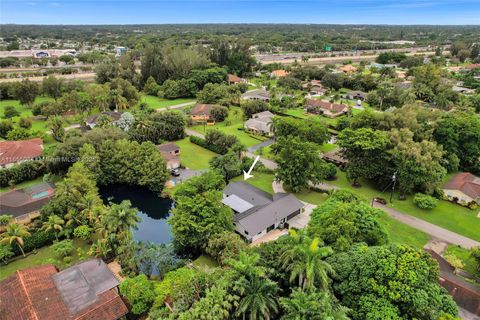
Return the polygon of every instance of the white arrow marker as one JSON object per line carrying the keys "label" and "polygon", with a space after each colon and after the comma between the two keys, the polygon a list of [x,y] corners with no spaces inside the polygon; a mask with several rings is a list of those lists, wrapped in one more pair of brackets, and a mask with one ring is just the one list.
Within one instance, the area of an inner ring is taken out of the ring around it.
{"label": "white arrow marker", "polygon": [[251,174],[251,173],[255,165],[259,159],[261,157],[258,155],[257,154],[256,158],[255,158],[253,163],[248,172],[243,171],[244,175],[244,180],[246,180],[254,176],[252,175]]}

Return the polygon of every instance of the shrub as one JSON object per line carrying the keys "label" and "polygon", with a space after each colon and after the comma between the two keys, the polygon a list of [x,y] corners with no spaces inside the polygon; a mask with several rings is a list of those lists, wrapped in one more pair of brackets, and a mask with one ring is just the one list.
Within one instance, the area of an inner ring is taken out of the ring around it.
{"label": "shrub", "polygon": [[22,128],[26,129],[30,129],[32,126],[32,120],[29,118],[25,118],[23,117],[19,119],[19,121],[18,125]]}
{"label": "shrub", "polygon": [[69,239],[68,239],[57,242],[55,242],[52,247],[56,255],[60,257],[64,258],[68,256],[72,253],[73,249],[73,241]]}
{"label": "shrub", "polygon": [[220,122],[225,120],[227,118],[228,114],[228,108],[221,106],[215,106],[211,109],[210,114],[216,122]]}
{"label": "shrub", "polygon": [[13,122],[9,120],[2,120],[4,121],[0,121],[0,137],[5,138],[12,129],[13,131],[14,125],[13,127]]}
{"label": "shrub", "polygon": [[10,222],[13,217],[12,215],[2,214],[4,215],[0,215],[0,226],[4,226],[8,225],[9,221]]}
{"label": "shrub", "polygon": [[14,254],[12,250],[12,247],[8,244],[0,244],[0,262],[6,264],[9,259],[14,256]]}
{"label": "shrub", "polygon": [[429,210],[434,208],[436,207],[438,203],[437,199],[431,196],[419,193],[417,193],[414,197],[413,201],[417,207],[421,209],[425,209]]}
{"label": "shrub", "polygon": [[457,257],[453,255],[445,255],[444,258],[456,269],[462,269],[464,266],[463,262]]}
{"label": "shrub", "polygon": [[125,297],[128,301],[131,307],[131,312],[136,315],[140,315],[145,313],[149,310],[153,303],[155,299],[155,295],[153,283],[149,281],[145,275],[141,274],[133,278],[128,278],[123,281],[120,285],[120,291],[121,295]]}
{"label": "shrub", "polygon": [[4,117],[5,119],[9,119],[20,115],[20,112],[13,106],[6,106],[4,109]]}
{"label": "shrub", "polygon": [[90,237],[92,233],[92,228],[86,225],[82,225],[75,228],[73,233],[75,237],[83,240],[87,240],[91,238]]}
{"label": "shrub", "polygon": [[191,142],[200,146],[213,152],[220,154],[224,154],[227,152],[214,145],[211,145],[207,144],[206,140],[199,137],[194,136],[190,136],[190,142]]}
{"label": "shrub", "polygon": [[329,180],[333,180],[335,177],[337,172],[337,168],[334,164],[330,163],[327,163],[325,166],[325,179]]}

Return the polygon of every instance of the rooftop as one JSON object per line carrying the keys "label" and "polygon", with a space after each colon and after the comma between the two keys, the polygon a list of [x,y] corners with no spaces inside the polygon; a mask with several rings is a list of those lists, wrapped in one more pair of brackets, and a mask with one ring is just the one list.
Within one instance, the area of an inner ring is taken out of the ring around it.
{"label": "rooftop", "polygon": [[55,189],[53,184],[43,182],[28,188],[18,189],[3,193],[0,196],[0,214],[9,214],[18,217],[28,213],[34,212],[40,210],[50,199],[54,195]]}
{"label": "rooftop", "polygon": [[468,172],[463,172],[457,174],[445,184],[443,188],[449,190],[459,190],[473,199],[476,199],[480,197],[480,178]]}
{"label": "rooftop", "polygon": [[41,156],[43,152],[43,143],[42,139],[38,138],[34,138],[29,140],[9,141],[0,141],[0,165],[5,165],[22,161],[33,159]]}

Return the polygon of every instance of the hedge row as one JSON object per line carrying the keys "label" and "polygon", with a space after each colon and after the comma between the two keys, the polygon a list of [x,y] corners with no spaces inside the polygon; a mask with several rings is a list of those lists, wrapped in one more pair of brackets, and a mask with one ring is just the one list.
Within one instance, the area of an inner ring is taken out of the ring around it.
{"label": "hedge row", "polygon": [[47,169],[44,162],[36,160],[26,161],[10,168],[0,170],[0,187],[6,187],[12,184],[14,185],[22,182],[32,180],[46,173]]}
{"label": "hedge row", "polygon": [[190,142],[191,142],[202,147],[218,154],[222,154],[222,155],[226,153],[223,149],[215,145],[208,144],[205,139],[195,136],[190,136]]}
{"label": "hedge row", "polygon": [[[31,233],[31,236],[24,238],[24,244],[23,249],[25,253],[35,250],[33,249],[38,249],[50,244],[55,240],[55,233],[51,231],[52,232],[48,232],[41,230]],[[18,246],[14,243],[10,246],[12,246],[12,250],[15,256],[21,255],[21,252]]]}

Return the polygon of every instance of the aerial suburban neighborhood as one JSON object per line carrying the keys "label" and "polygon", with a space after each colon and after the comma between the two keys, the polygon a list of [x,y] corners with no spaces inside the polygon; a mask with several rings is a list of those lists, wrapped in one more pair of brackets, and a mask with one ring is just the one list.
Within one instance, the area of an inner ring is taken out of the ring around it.
{"label": "aerial suburban neighborhood", "polygon": [[[0,320],[116,320],[198,320],[271,320],[435,320],[480,320],[480,20],[473,1],[427,3],[423,1],[392,2],[390,7],[378,1],[335,1],[331,3],[300,1],[164,1],[114,2],[101,0],[94,2],[71,1],[55,3],[5,1],[0,28]],[[477,12],[472,21],[464,17]]]}

